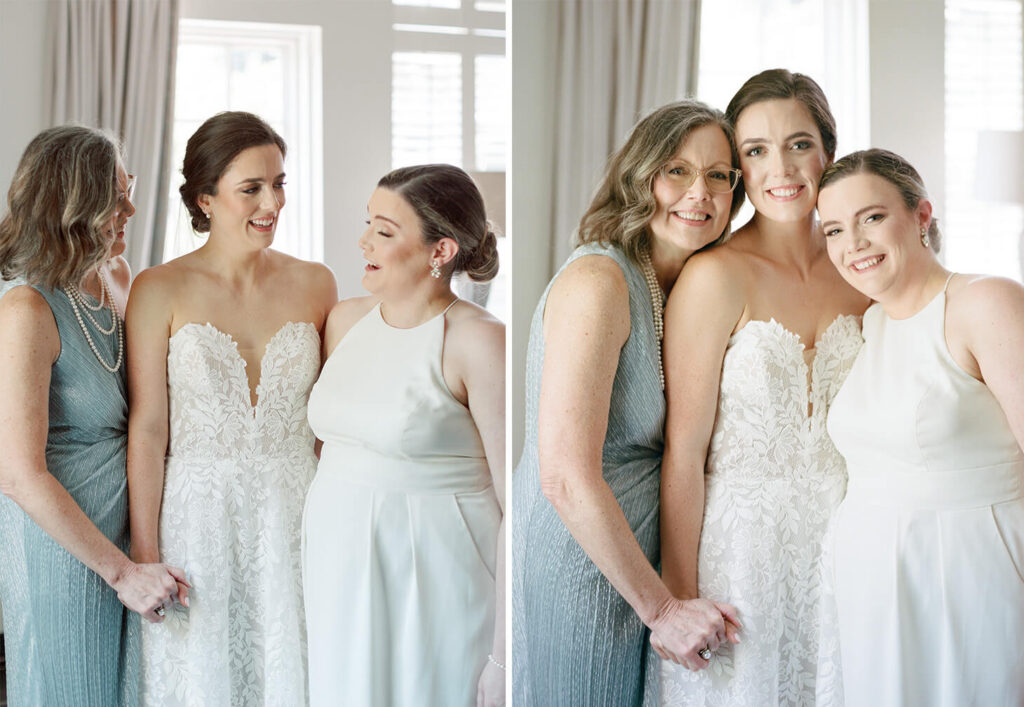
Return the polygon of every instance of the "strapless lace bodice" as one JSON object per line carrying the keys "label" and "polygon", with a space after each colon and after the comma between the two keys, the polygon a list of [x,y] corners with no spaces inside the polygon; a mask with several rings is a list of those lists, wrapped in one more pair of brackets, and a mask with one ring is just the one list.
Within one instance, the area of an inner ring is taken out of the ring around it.
{"label": "strapless lace bodice", "polygon": [[186,324],[170,338],[168,350],[169,440],[160,523],[160,559],[185,570],[192,585],[189,608],[171,606],[163,623],[143,626],[141,703],[147,707],[187,707],[193,705],[306,705],[305,631],[301,587],[300,528],[303,502],[315,469],[314,439],[306,421],[307,397],[320,368],[320,340],[314,324],[288,322],[268,341],[262,359],[256,406],[252,405],[245,363],[233,338],[210,325]]}
{"label": "strapless lace bodice", "polygon": [[319,337],[313,324],[288,322],[268,341],[263,357],[255,407],[251,403],[245,361],[238,352],[235,339],[211,325],[185,324],[170,338],[168,353],[168,387],[170,403],[170,456],[209,459],[244,456],[285,457],[308,453],[314,439],[306,420],[306,399],[319,370]]}
{"label": "strapless lace bodice", "polygon": [[835,319],[818,340],[809,371],[804,357],[805,347],[800,338],[776,321],[750,321],[730,339],[723,365],[718,412],[707,464],[708,473],[748,479],[758,485],[776,479],[828,476],[833,469],[822,468],[823,457],[842,468],[842,461],[836,453],[825,428],[827,408],[845,379],[862,343],[859,317],[841,316]]}
{"label": "strapless lace bodice", "polygon": [[846,488],[845,464],[826,434],[827,410],[849,371],[862,343],[859,317],[839,316],[818,339],[810,366],[805,360],[805,347],[799,337],[775,321],[750,321],[729,340],[723,364],[718,409],[706,466],[704,515],[698,562],[699,595],[737,606],[743,627],[741,644],[720,646],[707,669],[692,674],[678,665],[662,662],[661,704],[712,707],[798,706],[814,704],[818,643],[821,548],[827,525]]}

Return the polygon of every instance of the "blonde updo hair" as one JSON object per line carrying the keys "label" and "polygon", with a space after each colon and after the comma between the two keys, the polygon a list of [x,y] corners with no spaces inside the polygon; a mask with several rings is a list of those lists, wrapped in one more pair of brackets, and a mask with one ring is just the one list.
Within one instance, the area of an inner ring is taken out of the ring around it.
{"label": "blonde updo hair", "polygon": [[[695,100],[683,100],[659,107],[635,125],[622,148],[610,158],[605,174],[587,210],[581,220],[575,239],[576,245],[595,242],[617,245],[635,263],[639,264],[641,254],[650,248],[649,224],[658,207],[653,192],[653,182],[658,173],[675,155],[693,130],[708,125],[716,125],[721,128],[729,143],[732,167],[738,167],[738,158],[731,126],[721,112]],[[728,240],[732,220],[743,204],[744,192],[738,188],[733,191],[729,220],[723,232],[706,249]]]}
{"label": "blonde updo hair", "polygon": [[120,143],[108,133],[84,126],[64,125],[44,130],[29,143],[15,172],[8,194],[8,211],[0,222],[0,272],[4,279],[22,278],[29,283],[38,284],[50,289],[78,284],[88,272],[98,267],[108,256],[112,237],[108,225],[115,212],[119,191],[117,179],[122,160]]}
{"label": "blonde updo hair", "polygon": [[404,198],[420,218],[422,239],[429,245],[437,242],[443,238],[452,238],[458,245],[458,252],[454,259],[441,270],[448,279],[456,272],[463,272],[475,282],[485,282],[494,278],[498,270],[497,237],[486,215],[483,199],[477,186],[466,172],[455,166],[447,164],[427,164],[396,169],[381,178],[377,186],[394,192]]}
{"label": "blonde updo hair", "polygon": [[[819,183],[819,193],[828,186],[846,177],[858,174],[871,174],[886,180],[898,190],[905,205],[911,211],[915,210],[921,200],[927,200],[928,196],[921,177],[914,167],[906,160],[897,154],[887,150],[874,148],[848,154],[825,169]],[[930,247],[935,253],[939,252],[941,245],[941,233],[937,223],[937,219],[933,217],[930,222],[927,233]]]}

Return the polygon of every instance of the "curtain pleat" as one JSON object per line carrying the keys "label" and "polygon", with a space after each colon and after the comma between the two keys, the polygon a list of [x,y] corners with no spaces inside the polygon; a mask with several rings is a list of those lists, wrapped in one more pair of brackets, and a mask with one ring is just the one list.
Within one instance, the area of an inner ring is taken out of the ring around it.
{"label": "curtain pleat", "polygon": [[54,15],[54,89],[51,102],[51,123],[55,125],[72,122],[109,130],[120,138],[126,150],[125,168],[138,178],[134,199],[136,213],[127,226],[125,255],[135,273],[161,261],[166,210],[162,198],[168,189],[168,155],[172,131],[174,66],[180,0],[58,0]]}
{"label": "curtain pleat", "polygon": [[699,26],[699,0],[561,0],[559,4],[559,55],[556,84],[555,151],[552,167],[555,198],[552,217],[552,239],[548,265],[551,276],[572,250],[571,238],[611,155],[623,143],[633,125],[649,111],[661,105],[691,95],[695,89],[696,60]]}

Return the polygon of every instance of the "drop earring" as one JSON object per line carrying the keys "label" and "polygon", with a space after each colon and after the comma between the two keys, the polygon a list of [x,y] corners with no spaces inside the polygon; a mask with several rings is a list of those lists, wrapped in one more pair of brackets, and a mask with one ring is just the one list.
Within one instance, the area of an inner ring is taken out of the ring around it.
{"label": "drop earring", "polygon": [[435,259],[431,261],[430,276],[438,280],[441,276],[441,272],[438,261]]}
{"label": "drop earring", "polygon": [[930,247],[930,239],[926,228],[922,226],[921,233],[921,242],[923,246],[927,248]]}

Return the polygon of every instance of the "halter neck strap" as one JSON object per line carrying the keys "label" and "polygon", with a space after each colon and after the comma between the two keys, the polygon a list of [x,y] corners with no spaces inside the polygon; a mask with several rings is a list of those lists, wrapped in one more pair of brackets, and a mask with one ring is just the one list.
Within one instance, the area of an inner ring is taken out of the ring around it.
{"label": "halter neck strap", "polygon": [[954,272],[950,272],[945,282],[943,289],[943,293],[945,293],[952,278],[956,273]]}

